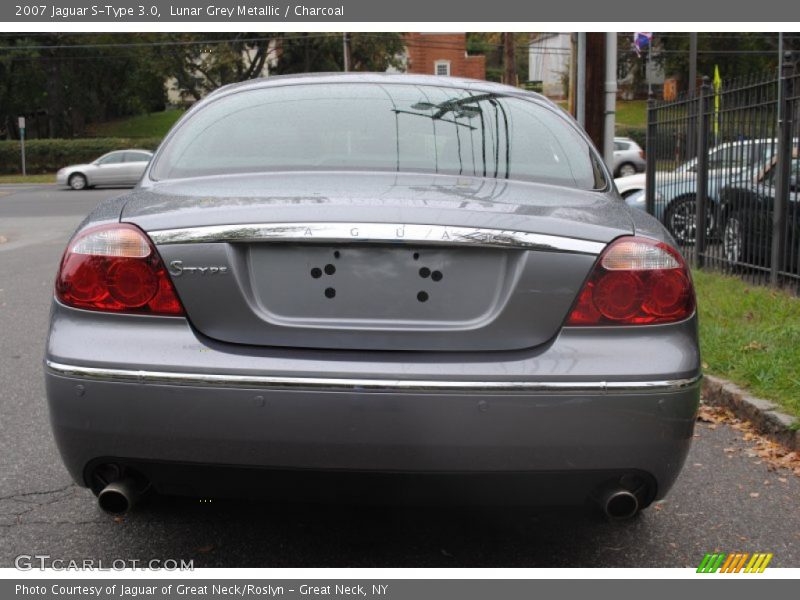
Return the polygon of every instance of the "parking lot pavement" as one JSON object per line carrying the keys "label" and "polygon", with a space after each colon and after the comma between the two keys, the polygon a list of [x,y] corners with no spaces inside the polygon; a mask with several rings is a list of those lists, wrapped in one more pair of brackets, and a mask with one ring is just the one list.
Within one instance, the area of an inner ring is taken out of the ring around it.
{"label": "parking lot pavement", "polygon": [[698,424],[697,437],[683,473],[667,498],[629,523],[609,524],[587,511],[549,510],[381,508],[298,505],[292,506],[229,500],[150,499],[125,518],[114,519],[98,511],[89,492],[74,485],[64,470],[50,434],[41,370],[41,363],[54,273],[65,242],[85,214],[102,198],[122,193],[119,189],[71,192],[52,187],[19,190],[0,198],[0,234],[10,239],[0,245],[0,446],[3,458],[0,468],[0,567],[12,566],[15,555],[43,553],[60,559],[193,559],[195,566],[321,567],[325,566],[470,567],[620,566],[635,567],[696,566],[706,552],[773,552],[772,566],[800,567],[800,479],[786,471],[772,471],[749,451],[739,432],[723,425]]}

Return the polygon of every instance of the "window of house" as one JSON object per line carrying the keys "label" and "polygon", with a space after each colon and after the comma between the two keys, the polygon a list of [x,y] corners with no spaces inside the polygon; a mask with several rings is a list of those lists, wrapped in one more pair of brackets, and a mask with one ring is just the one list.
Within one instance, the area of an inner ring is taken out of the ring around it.
{"label": "window of house", "polygon": [[450,76],[450,61],[435,61],[435,75],[440,76]]}

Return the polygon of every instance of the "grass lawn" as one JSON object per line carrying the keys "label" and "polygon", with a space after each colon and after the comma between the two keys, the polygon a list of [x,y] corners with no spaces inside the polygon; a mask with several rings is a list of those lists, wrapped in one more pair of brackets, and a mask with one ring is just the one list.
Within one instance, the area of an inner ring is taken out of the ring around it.
{"label": "grass lawn", "polygon": [[647,125],[647,100],[618,100],[616,106],[616,121],[618,125],[644,127]]}
{"label": "grass lawn", "polygon": [[[616,107],[616,125],[626,127],[645,127],[647,124],[647,100],[617,100]],[[559,106],[568,111],[568,104],[566,100],[556,101]]]}
{"label": "grass lawn", "polygon": [[122,119],[95,124],[89,126],[89,134],[94,137],[119,137],[128,138],[163,137],[183,113],[182,109],[173,109],[165,111],[134,116]]}
{"label": "grass lawn", "polygon": [[701,271],[694,271],[693,275],[698,297],[702,359],[707,372],[730,380],[751,391],[754,395],[780,404],[787,413],[800,417],[800,299],[771,288],[750,285],[737,278]]}
{"label": "grass lawn", "polygon": [[55,183],[55,174],[34,174],[23,177],[22,175],[0,175],[0,184],[38,183]]}

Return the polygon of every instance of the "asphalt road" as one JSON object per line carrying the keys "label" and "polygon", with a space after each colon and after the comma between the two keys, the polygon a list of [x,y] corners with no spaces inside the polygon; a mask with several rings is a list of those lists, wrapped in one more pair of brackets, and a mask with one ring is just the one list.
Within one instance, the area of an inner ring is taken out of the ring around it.
{"label": "asphalt road", "polygon": [[90,492],[73,484],[62,465],[50,433],[41,370],[42,355],[54,274],[66,240],[88,211],[102,199],[123,192],[119,190],[73,192],[45,186],[0,189],[0,260],[0,566],[10,566],[18,554],[44,554],[63,559],[193,559],[196,566],[301,567],[347,566],[422,567],[649,567],[696,566],[707,551],[774,552],[773,566],[800,567],[800,479],[787,471],[773,472],[748,453],[748,445],[730,427],[698,424],[695,444],[679,481],[666,499],[631,522],[612,525],[585,511],[478,509],[371,508],[303,505],[286,506],[258,502],[152,499],[123,519],[114,519],[98,510]]}

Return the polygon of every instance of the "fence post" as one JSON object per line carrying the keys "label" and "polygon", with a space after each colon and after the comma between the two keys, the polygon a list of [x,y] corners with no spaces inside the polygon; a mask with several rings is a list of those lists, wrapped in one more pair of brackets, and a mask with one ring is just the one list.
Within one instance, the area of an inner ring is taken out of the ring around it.
{"label": "fence post", "polygon": [[770,281],[771,285],[779,285],[779,274],[783,269],[785,256],[786,238],[786,226],[791,170],[792,140],[792,122],[793,118],[790,99],[793,92],[791,88],[793,68],[791,60],[791,53],[786,53],[782,58],[782,64],[779,70],[778,91],[778,125],[777,156],[775,182],[775,197],[773,211]]}
{"label": "fence post", "polygon": [[698,98],[697,117],[697,140],[696,149],[697,153],[696,170],[695,235],[695,244],[694,263],[696,268],[702,268],[706,244],[708,175],[708,168],[709,112],[710,86],[708,77],[704,75]]}
{"label": "fence post", "polygon": [[656,147],[656,143],[658,127],[657,112],[654,95],[652,89],[648,95],[647,106],[647,123],[645,153],[646,151],[645,194],[645,202],[646,212],[651,215],[655,215],[655,194],[656,162],[657,158]]}

